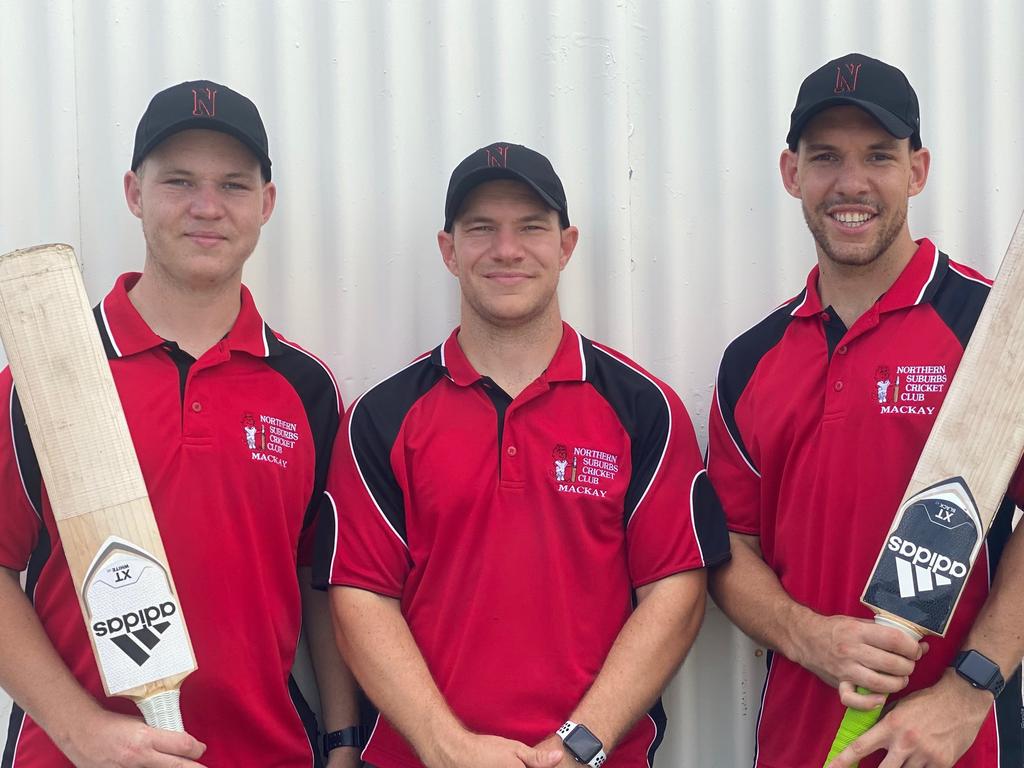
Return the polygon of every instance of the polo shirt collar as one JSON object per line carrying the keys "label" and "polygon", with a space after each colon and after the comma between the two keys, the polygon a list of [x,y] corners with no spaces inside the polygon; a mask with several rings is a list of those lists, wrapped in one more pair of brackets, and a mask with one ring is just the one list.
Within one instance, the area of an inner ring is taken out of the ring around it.
{"label": "polo shirt collar", "polygon": [[[948,268],[948,261],[928,238],[923,238],[917,241],[918,248],[897,279],[881,297],[878,302],[878,312],[883,313],[918,305],[931,300]],[[818,315],[823,309],[817,287],[820,267],[816,264],[809,273],[801,299],[791,314],[796,317],[810,317]]]}
{"label": "polo shirt collar", "polygon": [[[590,343],[568,324],[562,321],[563,332],[561,340],[553,358],[540,378],[548,382],[565,381],[585,381],[589,358],[592,354]],[[459,386],[470,386],[484,377],[476,371],[466,356],[458,342],[459,327],[457,327],[442,345],[435,349],[431,356],[433,364],[443,369],[448,377]]]}
{"label": "polo shirt collar", "polygon": [[[128,292],[137,282],[142,273],[130,272],[120,276],[110,292],[99,305],[99,318],[107,352],[114,357],[126,357],[162,345],[165,341],[150,328],[129,299]],[[241,285],[241,308],[233,326],[224,339],[227,350],[244,352],[257,357],[268,357],[282,352],[282,344],[260,315],[248,289]]]}

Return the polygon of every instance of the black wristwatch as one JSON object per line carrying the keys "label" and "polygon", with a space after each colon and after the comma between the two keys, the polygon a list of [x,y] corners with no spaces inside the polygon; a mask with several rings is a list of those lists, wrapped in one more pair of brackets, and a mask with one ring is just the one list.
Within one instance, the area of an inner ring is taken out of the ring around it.
{"label": "black wristwatch", "polygon": [[953,667],[957,673],[975,688],[990,691],[994,697],[998,697],[1004,687],[1005,682],[998,665],[974,649],[961,652],[956,656]]}
{"label": "black wristwatch", "polygon": [[567,720],[558,730],[557,734],[561,739],[565,748],[576,761],[592,768],[598,768],[605,762],[606,758],[602,742],[588,729],[584,726]]}
{"label": "black wristwatch", "polygon": [[366,745],[362,730],[359,726],[351,726],[343,729],[324,734],[323,739],[323,751],[325,758],[334,749],[345,747],[350,747],[361,748]]}

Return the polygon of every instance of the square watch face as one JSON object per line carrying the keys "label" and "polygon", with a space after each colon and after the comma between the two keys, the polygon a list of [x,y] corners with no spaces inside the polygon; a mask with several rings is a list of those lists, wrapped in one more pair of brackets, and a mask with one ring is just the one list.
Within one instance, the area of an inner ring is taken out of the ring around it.
{"label": "square watch face", "polygon": [[959,669],[970,678],[983,685],[991,685],[994,676],[993,671],[993,664],[974,652],[969,652],[959,664]]}
{"label": "square watch face", "polygon": [[565,746],[570,749],[581,762],[588,763],[602,750],[602,743],[587,729],[584,726],[578,725],[568,734],[564,741]]}

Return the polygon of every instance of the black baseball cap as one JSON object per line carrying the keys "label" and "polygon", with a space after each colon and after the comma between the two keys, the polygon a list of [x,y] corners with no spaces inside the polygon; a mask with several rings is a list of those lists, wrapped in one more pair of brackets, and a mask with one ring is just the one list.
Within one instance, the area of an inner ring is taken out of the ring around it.
{"label": "black baseball cap", "polygon": [[851,53],[829,62],[808,76],[801,84],[786,140],[790,149],[795,151],[801,134],[807,123],[819,112],[830,107],[847,104],[857,106],[870,114],[891,134],[897,138],[909,138],[914,149],[921,148],[919,105],[917,95],[903,72],[897,68],[878,60],[859,53]]}
{"label": "black baseball cap", "polygon": [[208,80],[184,82],[161,91],[152,98],[137,127],[131,170],[136,170],[144,158],[160,143],[174,134],[189,129],[203,129],[219,131],[231,135],[246,145],[258,157],[265,182],[271,180],[271,162],[268,152],[268,140],[265,128],[255,104],[246,97],[227,87]]}
{"label": "black baseball cap", "polygon": [[497,142],[473,152],[461,162],[452,173],[446,198],[444,231],[451,233],[454,221],[466,197],[478,184],[499,179],[514,179],[527,184],[542,200],[559,214],[560,222],[563,229],[570,226],[565,193],[561,182],[549,160],[538,152],[522,145],[503,142]]}

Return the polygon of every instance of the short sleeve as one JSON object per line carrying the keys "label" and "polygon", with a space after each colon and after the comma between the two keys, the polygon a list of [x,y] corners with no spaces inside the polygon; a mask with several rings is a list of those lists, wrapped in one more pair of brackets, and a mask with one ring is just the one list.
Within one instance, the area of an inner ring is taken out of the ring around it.
{"label": "short sleeve", "polygon": [[321,512],[317,535],[314,580],[318,586],[340,585],[357,587],[395,598],[400,598],[410,567],[404,520],[404,499],[391,464],[391,451],[395,441],[381,429],[373,411],[374,401],[363,398],[356,401],[343,420],[335,445],[327,481],[326,503]]}
{"label": "short sleeve", "polygon": [[721,502],[729,529],[738,533],[760,535],[760,477],[750,458],[735,417],[735,404],[728,401],[720,376],[712,405],[709,424],[709,440],[707,456],[707,469],[710,480]]}
{"label": "short sleeve", "polygon": [[729,558],[729,543],[722,509],[705,471],[691,420],[678,396],[663,383],[653,380],[655,386],[651,393],[651,403],[637,408],[632,453],[633,465],[627,504],[635,498],[636,502],[631,514],[628,506],[626,536],[630,576],[634,586],[643,585],[680,571],[710,566]]}

